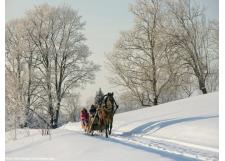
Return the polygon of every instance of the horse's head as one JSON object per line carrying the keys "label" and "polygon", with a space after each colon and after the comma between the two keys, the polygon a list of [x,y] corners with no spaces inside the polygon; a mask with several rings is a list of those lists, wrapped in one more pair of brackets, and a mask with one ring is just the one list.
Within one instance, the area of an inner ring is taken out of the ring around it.
{"label": "horse's head", "polygon": [[108,93],[106,99],[106,103],[105,101],[107,108],[114,108],[114,102],[113,91],[112,93]]}
{"label": "horse's head", "polygon": [[113,95],[113,91],[112,93],[108,93],[107,95],[109,100],[112,102],[114,101]]}

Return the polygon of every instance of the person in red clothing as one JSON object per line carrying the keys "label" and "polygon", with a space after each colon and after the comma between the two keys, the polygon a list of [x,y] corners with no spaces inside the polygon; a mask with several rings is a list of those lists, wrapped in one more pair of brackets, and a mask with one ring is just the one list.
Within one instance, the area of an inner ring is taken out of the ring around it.
{"label": "person in red clothing", "polygon": [[83,128],[88,125],[89,117],[89,115],[86,108],[84,108],[82,110],[81,109],[80,118],[82,125]]}

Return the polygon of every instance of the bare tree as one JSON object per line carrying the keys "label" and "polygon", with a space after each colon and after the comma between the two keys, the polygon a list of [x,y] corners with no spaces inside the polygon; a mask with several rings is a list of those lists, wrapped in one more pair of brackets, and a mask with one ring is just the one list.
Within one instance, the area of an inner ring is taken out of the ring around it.
{"label": "bare tree", "polygon": [[130,91],[125,91],[121,93],[120,93],[118,97],[117,98],[118,102],[117,102],[120,106],[120,107],[117,112],[120,112],[118,113],[128,111],[140,108],[140,102],[138,101],[137,100],[131,93]]}
{"label": "bare tree", "polygon": [[169,88],[171,83],[174,78],[174,72],[171,68],[171,64],[174,63],[175,59],[172,60],[170,56],[168,55],[170,51],[167,48],[167,41],[162,31],[163,27],[163,22],[164,20],[161,1],[157,0],[147,1],[149,0],[138,0],[136,4],[131,6],[130,10],[135,16],[135,24],[132,30],[125,32],[121,33],[121,38],[117,43],[112,53],[108,55],[108,59],[110,63],[110,67],[112,70],[120,79],[116,78],[116,84],[124,86],[130,90],[136,98],[140,101],[142,105],[158,105],[160,95],[162,91]]}
{"label": "bare tree", "polygon": [[6,116],[7,121],[9,121],[11,125],[9,125],[10,127],[13,123],[13,127],[15,130],[15,140],[16,138],[16,128],[20,125],[21,125],[24,119],[24,99],[23,95],[24,85],[24,61],[22,57],[23,53],[22,48],[23,48],[23,44],[21,42],[21,33],[22,29],[21,24],[19,21],[16,20],[11,22],[11,23],[6,25],[6,63],[5,65],[6,69],[5,73],[7,81],[6,82],[6,110],[7,118]]}
{"label": "bare tree", "polygon": [[71,94],[68,96],[66,96],[64,102],[65,102],[63,107],[62,108],[68,116],[68,121],[72,121],[74,122],[79,120],[79,109],[80,105],[79,103],[80,95],[78,94]]}
{"label": "bare tree", "polygon": [[38,97],[36,93],[39,85],[35,77],[36,77],[35,72],[37,64],[37,55],[36,47],[32,42],[29,35],[30,29],[26,27],[30,25],[28,23],[25,19],[21,19],[20,21],[23,29],[23,31],[21,34],[21,40],[20,40],[23,44],[23,48],[21,48],[21,49],[23,53],[22,57],[24,60],[24,66],[25,76],[24,85],[25,83],[24,95],[26,103],[25,108],[25,121],[24,126],[27,127],[31,123],[31,119],[33,115],[32,113],[33,113],[30,109],[35,107],[35,104],[39,97]]}
{"label": "bare tree", "polygon": [[203,9],[198,6],[190,8],[187,0],[181,1],[138,0],[135,5],[131,5],[130,10],[134,15],[135,19],[133,29],[121,33],[120,39],[116,43],[112,52],[107,55],[110,70],[114,73],[113,78],[109,78],[112,82],[129,90],[136,99],[143,105],[156,105],[160,102],[166,102],[189,96],[195,91],[197,86],[204,94],[208,91],[212,91],[218,89],[218,21],[211,22],[206,20]]}
{"label": "bare tree", "polygon": [[51,84],[52,71],[52,65],[53,55],[51,47],[49,43],[50,41],[50,36],[51,30],[50,21],[53,16],[53,10],[50,10],[48,5],[42,5],[44,6],[39,6],[34,9],[29,11],[27,14],[29,14],[28,19],[29,22],[27,27],[31,30],[27,30],[29,35],[30,39],[36,47],[38,51],[39,54],[38,61],[39,66],[38,66],[40,78],[42,85],[43,90],[45,91],[47,96],[47,100],[48,112],[50,116],[50,123],[53,128],[54,113],[53,109],[52,82]]}
{"label": "bare tree", "polygon": [[[75,89],[93,80],[94,78],[94,73],[100,68],[88,59],[91,53],[88,47],[85,43],[86,38],[83,34],[83,31],[85,23],[81,21],[81,16],[79,16],[77,11],[65,6],[59,7],[52,7],[46,4],[44,4],[28,11],[25,17],[17,20],[19,25],[15,25],[11,22],[7,23],[6,41],[7,45],[6,50],[6,58],[7,56],[6,66],[10,72],[17,67],[17,71],[14,72],[19,84],[25,85],[24,91],[19,93],[24,96],[23,101],[25,108],[25,114],[29,116],[29,112],[35,114],[35,118],[38,118],[48,124],[53,128],[57,127],[61,103],[65,97]],[[18,91],[22,91],[21,86],[20,85]],[[24,122],[28,123],[28,119]],[[23,80],[20,79],[24,76]]]}
{"label": "bare tree", "polygon": [[210,57],[209,70],[209,75],[206,80],[207,89],[211,92],[216,91],[218,91],[219,87],[219,24],[218,20],[214,20],[210,22],[209,27],[209,34],[210,34],[209,38],[210,38],[209,42],[210,47],[209,47],[211,55],[210,53]]}
{"label": "bare tree", "polygon": [[[81,22],[81,18],[76,11],[70,8],[65,6],[56,8],[45,5],[37,7],[35,10],[31,10],[32,15],[29,20],[31,21],[31,27],[33,30],[30,34],[31,38],[41,54],[40,60],[41,67],[39,67],[40,71],[45,77],[45,81],[46,85],[45,87],[48,97],[48,104],[49,112],[51,116],[51,122],[52,126],[57,127],[60,107],[61,102],[67,92],[69,92],[72,88],[77,87],[84,83],[88,82],[94,79],[94,73],[99,67],[88,60],[89,55],[91,54],[85,42],[85,38],[82,32],[85,23]],[[55,112],[53,110],[53,96],[56,101],[56,105]]]}
{"label": "bare tree", "polygon": [[179,56],[181,59],[184,68],[189,69],[191,75],[193,75],[198,79],[199,88],[203,94],[207,94],[206,84],[206,80],[210,73],[210,65],[211,59],[214,53],[212,50],[213,47],[211,43],[211,30],[209,27],[209,22],[207,22],[204,14],[204,10],[199,7],[195,7],[189,8],[190,7],[187,0],[184,1],[173,1],[168,3],[170,18],[169,16],[170,22],[168,26],[169,31],[167,32],[170,37],[171,35],[171,43],[176,46],[180,48]]}
{"label": "bare tree", "polygon": [[81,22],[81,18],[77,12],[68,7],[61,7],[57,8],[57,14],[58,14],[57,18],[60,22],[60,26],[58,28],[57,34],[53,33],[51,40],[54,52],[54,73],[56,97],[57,103],[56,107],[55,126],[58,122],[58,117],[60,106],[61,101],[65,96],[65,95],[71,88],[79,86],[84,83],[88,82],[94,79],[94,72],[99,68],[87,59],[90,54],[91,54],[88,48],[85,44],[85,38],[82,32],[85,23]]}

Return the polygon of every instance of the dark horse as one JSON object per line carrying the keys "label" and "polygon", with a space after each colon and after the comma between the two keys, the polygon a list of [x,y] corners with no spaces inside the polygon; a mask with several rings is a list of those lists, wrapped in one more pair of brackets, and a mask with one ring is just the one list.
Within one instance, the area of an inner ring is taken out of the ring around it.
{"label": "dark horse", "polygon": [[106,137],[111,134],[113,122],[113,117],[115,113],[118,108],[118,105],[117,105],[113,96],[113,93],[108,93],[104,98],[102,103],[100,105],[98,109],[97,110],[100,121],[100,126],[104,126]]}

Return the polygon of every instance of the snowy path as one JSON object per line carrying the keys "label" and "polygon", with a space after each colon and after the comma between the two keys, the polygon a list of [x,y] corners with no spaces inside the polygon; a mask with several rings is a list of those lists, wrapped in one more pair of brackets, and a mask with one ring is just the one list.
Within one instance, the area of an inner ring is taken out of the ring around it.
{"label": "snowy path", "polygon": [[[209,161],[218,161],[219,159],[219,150],[216,148],[189,143],[181,141],[168,139],[157,137],[147,135],[143,133],[139,134],[132,133],[128,132],[113,132],[113,134],[108,139],[104,138],[103,134],[97,134],[92,137],[107,141],[109,140],[111,142],[120,144],[144,151],[150,153],[157,153],[169,156],[172,156],[173,159],[179,161],[191,160],[196,161],[194,160]],[[81,132],[79,128],[74,128],[69,126],[68,129],[74,131],[78,132],[82,134],[82,130]]]}
{"label": "snowy path", "polygon": [[[190,161],[194,159],[192,159],[175,154],[166,152],[164,152],[129,142],[119,140],[118,137],[114,137],[107,139],[103,136],[97,135],[93,136],[88,136],[81,133],[82,132],[59,129],[59,130],[54,131],[50,141],[47,136],[43,137],[40,137],[34,141],[31,141],[29,137],[23,139],[23,145],[15,148],[11,147],[10,150],[6,150],[6,160],[18,160],[22,161],[29,160],[44,160],[67,161],[71,161],[75,160],[82,161],[119,161],[123,160],[136,161],[140,159],[140,156],[142,161],[147,161],[151,160],[158,161],[171,161],[175,160],[184,161]],[[10,149],[7,146],[6,149]],[[13,142],[16,143],[17,141]]]}
{"label": "snowy path", "polygon": [[[196,149],[173,143],[160,140],[152,139],[146,139],[141,136],[124,137],[124,136],[115,134],[107,139],[105,137],[98,134],[94,136],[89,136],[85,135],[80,131],[75,131],[59,129],[54,131],[50,141],[48,136],[40,137],[34,141],[33,141],[28,137],[22,139],[24,144],[16,148],[12,147],[6,151],[6,160],[39,160],[37,159],[43,160],[70,161],[74,160],[85,161],[102,161],[106,160],[109,161],[124,160],[137,161],[140,155],[143,161],[152,160],[156,161],[160,160],[165,161],[169,160],[184,161],[210,160],[211,161],[218,160],[218,153],[208,152],[201,149]],[[19,143],[21,140],[18,140]]]}
{"label": "snowy path", "polygon": [[[50,140],[48,136],[41,136],[36,134],[32,137],[27,137],[8,144],[7,143],[6,160],[37,160],[44,160],[69,161],[76,160],[77,157],[79,161],[102,161],[106,160],[109,161],[124,160],[135,161],[139,160],[138,157],[142,156],[142,161],[152,160],[156,161],[160,160],[165,161],[169,160],[182,161],[195,161],[199,160],[206,161],[218,161],[218,149],[211,148],[172,140],[154,137],[139,134],[129,135],[123,132],[122,134],[114,132],[110,138],[106,139],[104,135],[96,134],[93,136],[86,135],[77,127],[76,123],[72,129],[70,125],[70,130],[62,129],[53,130],[51,140]],[[109,158],[106,156],[110,156],[112,158]],[[85,157],[80,156],[83,154]],[[108,159],[103,159],[106,157]]]}

